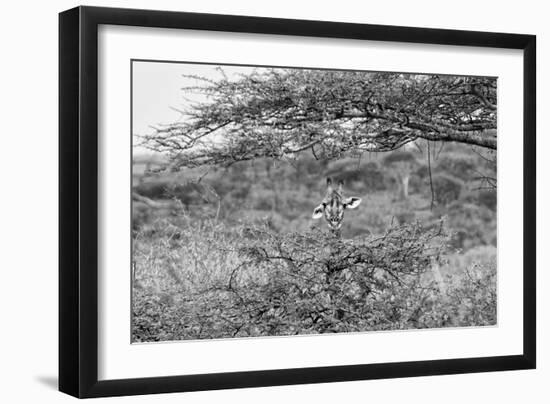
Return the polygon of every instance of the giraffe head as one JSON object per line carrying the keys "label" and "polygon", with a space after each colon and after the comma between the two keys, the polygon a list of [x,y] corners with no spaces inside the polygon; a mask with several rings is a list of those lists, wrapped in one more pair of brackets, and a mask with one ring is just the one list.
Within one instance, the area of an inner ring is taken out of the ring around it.
{"label": "giraffe head", "polygon": [[344,215],[344,211],[347,209],[355,209],[361,202],[361,198],[355,197],[344,197],[342,190],[343,182],[339,180],[338,189],[333,189],[331,178],[327,178],[327,189],[326,196],[318,206],[314,209],[312,217],[314,219],[320,219],[323,215],[331,231],[337,233],[341,227]]}

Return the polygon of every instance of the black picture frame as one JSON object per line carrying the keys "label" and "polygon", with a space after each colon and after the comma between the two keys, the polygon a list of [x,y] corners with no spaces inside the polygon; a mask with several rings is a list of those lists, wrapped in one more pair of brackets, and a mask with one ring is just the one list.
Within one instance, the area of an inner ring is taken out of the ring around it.
{"label": "black picture frame", "polygon": [[[59,390],[79,398],[300,384],[510,370],[536,368],[536,164],[535,160],[536,80],[536,36],[526,35],[342,23],[177,12],[87,7],[77,7],[59,14],[59,20],[59,265]],[[210,374],[98,381],[98,31],[99,24],[301,36],[447,45],[456,45],[523,50],[524,83],[523,98],[524,185],[523,284],[523,351],[522,355],[305,368]]]}

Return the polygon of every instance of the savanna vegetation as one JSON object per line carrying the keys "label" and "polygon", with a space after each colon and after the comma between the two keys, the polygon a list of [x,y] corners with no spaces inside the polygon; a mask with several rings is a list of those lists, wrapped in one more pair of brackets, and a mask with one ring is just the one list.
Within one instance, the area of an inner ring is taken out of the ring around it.
{"label": "savanna vegetation", "polygon": [[[424,328],[495,325],[496,321],[496,83],[493,79],[296,70],[262,70],[230,79],[220,71],[220,80],[203,80],[199,86],[185,90],[205,93],[207,101],[189,106],[185,120],[161,127],[142,141],[152,152],[133,155],[133,342],[169,340],[307,334]],[[325,222],[311,219],[313,209],[323,198],[327,176],[344,183],[344,193],[362,198],[361,206],[345,213],[340,238],[328,231]]]}

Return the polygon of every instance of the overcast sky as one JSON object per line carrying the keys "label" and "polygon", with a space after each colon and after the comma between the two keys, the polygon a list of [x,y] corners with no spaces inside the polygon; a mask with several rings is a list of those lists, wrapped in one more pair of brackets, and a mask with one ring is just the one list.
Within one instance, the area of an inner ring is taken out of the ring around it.
{"label": "overcast sky", "polygon": [[[181,88],[200,84],[197,80],[185,78],[181,75],[188,74],[212,78],[221,78],[221,74],[215,70],[217,65],[209,65],[182,63],[141,62],[133,62],[133,136],[153,133],[152,126],[177,122],[181,118],[181,114],[170,108],[183,109],[190,103],[185,98],[200,101],[204,100],[200,95],[184,92]],[[246,67],[222,66],[229,78],[238,73],[250,73],[254,68]],[[134,144],[138,143],[135,138]]]}

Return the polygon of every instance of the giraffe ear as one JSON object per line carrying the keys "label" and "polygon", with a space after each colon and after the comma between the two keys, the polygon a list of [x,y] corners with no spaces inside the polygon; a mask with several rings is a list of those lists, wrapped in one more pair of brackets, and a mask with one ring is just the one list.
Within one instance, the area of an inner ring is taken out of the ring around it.
{"label": "giraffe ear", "polygon": [[344,207],[347,209],[355,209],[361,202],[362,201],[361,198],[355,197],[348,197],[350,198],[346,198],[344,202]]}
{"label": "giraffe ear", "polygon": [[312,218],[314,219],[318,219],[322,217],[323,215],[323,206],[324,205],[320,204],[313,210],[313,213]]}

